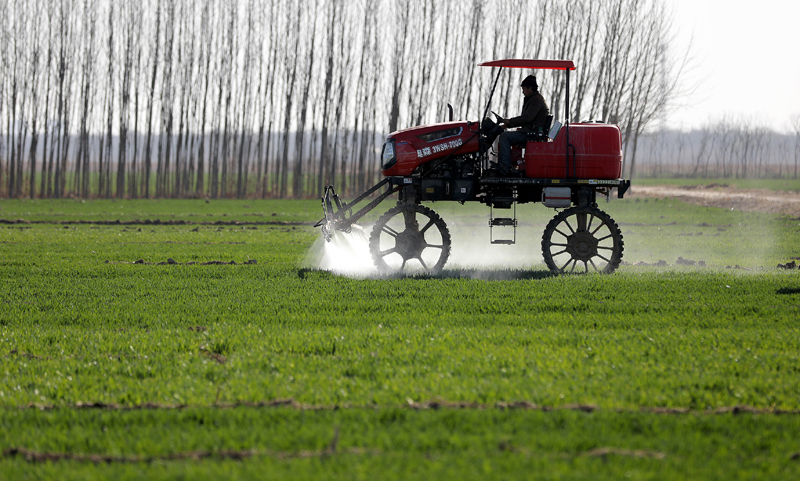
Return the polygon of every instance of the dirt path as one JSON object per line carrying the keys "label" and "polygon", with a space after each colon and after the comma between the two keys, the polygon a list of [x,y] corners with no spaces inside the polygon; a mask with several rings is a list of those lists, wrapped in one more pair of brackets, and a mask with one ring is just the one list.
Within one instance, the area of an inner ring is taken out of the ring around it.
{"label": "dirt path", "polygon": [[784,214],[800,218],[800,193],[762,189],[737,189],[721,184],[711,184],[703,186],[632,186],[631,191],[626,197],[636,198],[653,197],[669,197],[674,198],[697,205],[739,210],[749,212],[762,212],[776,214]]}

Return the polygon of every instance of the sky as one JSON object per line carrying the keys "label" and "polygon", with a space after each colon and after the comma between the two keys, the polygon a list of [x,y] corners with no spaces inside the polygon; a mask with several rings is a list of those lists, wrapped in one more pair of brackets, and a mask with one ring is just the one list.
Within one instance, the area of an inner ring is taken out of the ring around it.
{"label": "sky", "polygon": [[667,127],[688,130],[715,121],[724,115],[743,116],[765,124],[775,131],[789,132],[789,116],[800,113],[800,54],[796,51],[800,46],[800,0],[666,0],[666,4],[673,9],[677,35],[675,44],[678,49],[685,49],[691,39],[691,66],[682,76],[684,89],[693,90],[680,100],[683,105],[674,107],[668,116]]}

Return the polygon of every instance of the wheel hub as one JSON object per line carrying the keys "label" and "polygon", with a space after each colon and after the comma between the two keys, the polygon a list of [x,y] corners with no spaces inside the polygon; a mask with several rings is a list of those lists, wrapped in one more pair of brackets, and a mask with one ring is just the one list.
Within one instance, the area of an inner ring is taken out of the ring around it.
{"label": "wheel hub", "polygon": [[573,258],[582,261],[588,261],[598,255],[598,241],[589,231],[579,231],[568,237],[566,249]]}
{"label": "wheel hub", "polygon": [[397,253],[401,255],[405,260],[416,258],[420,256],[425,246],[423,235],[417,231],[405,230],[396,237],[396,247]]}

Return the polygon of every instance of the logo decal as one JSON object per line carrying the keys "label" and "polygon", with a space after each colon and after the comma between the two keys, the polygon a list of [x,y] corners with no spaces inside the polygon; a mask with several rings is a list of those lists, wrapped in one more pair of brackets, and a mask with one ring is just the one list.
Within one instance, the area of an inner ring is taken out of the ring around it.
{"label": "logo decal", "polygon": [[438,144],[431,147],[426,147],[421,149],[417,149],[418,158],[423,158],[432,155],[432,154],[441,152],[459,147],[463,144],[463,140],[459,138],[451,141]]}

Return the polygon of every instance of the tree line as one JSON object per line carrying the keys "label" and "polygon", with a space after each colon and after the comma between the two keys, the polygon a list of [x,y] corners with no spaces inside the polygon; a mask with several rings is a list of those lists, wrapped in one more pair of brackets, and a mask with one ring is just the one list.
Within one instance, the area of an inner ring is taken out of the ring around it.
{"label": "tree line", "polygon": [[642,135],[642,160],[640,174],[650,176],[667,176],[715,178],[798,178],[800,171],[800,113],[789,118],[787,133],[779,133],[773,130],[763,121],[752,117],[724,115],[689,133],[664,130]]}
{"label": "tree line", "polygon": [[[343,193],[361,192],[380,177],[378,158],[384,137],[393,130],[444,120],[448,102],[454,106],[457,118],[478,120],[492,84],[492,71],[476,67],[482,61],[505,58],[568,58],[579,67],[571,76],[571,120],[596,119],[619,124],[623,132],[628,173],[635,172],[639,139],[658,121],[681,92],[677,80],[687,55],[672,48],[672,16],[663,0],[193,0],[144,0],[133,3],[101,0],[0,0],[0,197],[162,198],[167,197],[316,197],[331,182]],[[516,115],[521,106],[520,79],[531,72],[513,71],[499,84],[492,109]],[[556,119],[564,120],[564,72],[535,72]]]}

